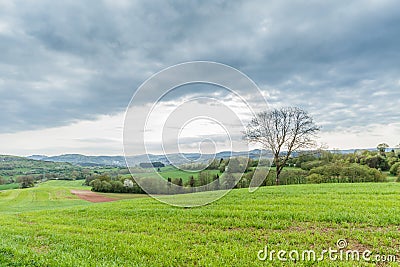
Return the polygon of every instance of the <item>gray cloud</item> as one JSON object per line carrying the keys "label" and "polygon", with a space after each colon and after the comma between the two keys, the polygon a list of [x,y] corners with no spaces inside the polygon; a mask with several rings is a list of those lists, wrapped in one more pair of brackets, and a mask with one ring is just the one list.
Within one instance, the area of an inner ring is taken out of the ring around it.
{"label": "gray cloud", "polygon": [[339,2],[280,1],[267,3],[263,1],[219,1],[215,2],[159,1],[116,2],[98,1],[18,1],[0,4],[0,108],[0,132],[14,132],[63,125],[82,119],[93,119],[100,114],[114,114],[125,109],[135,89],[152,74],[170,65],[190,60],[210,60],[225,63],[243,71],[273,96],[268,99],[272,105],[300,105],[310,111],[326,130],[340,129],[344,127],[374,123],[399,122],[400,76],[400,16],[398,12],[400,5],[398,1],[361,1]]}

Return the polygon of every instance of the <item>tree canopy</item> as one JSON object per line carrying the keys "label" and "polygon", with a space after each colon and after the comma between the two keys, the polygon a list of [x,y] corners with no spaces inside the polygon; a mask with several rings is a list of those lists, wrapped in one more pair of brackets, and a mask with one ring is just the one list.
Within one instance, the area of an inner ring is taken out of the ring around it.
{"label": "tree canopy", "polygon": [[279,185],[279,176],[281,172],[292,152],[300,149],[309,148],[315,146],[315,137],[320,128],[315,124],[312,117],[303,109],[296,107],[282,107],[282,108],[261,112],[254,116],[246,128],[245,137],[249,142],[261,144],[265,149],[272,151],[276,168],[276,184]]}

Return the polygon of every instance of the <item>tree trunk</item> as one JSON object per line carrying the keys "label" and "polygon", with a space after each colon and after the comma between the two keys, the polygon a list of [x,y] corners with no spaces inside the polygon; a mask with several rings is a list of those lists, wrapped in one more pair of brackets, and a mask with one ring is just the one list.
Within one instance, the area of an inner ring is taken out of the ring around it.
{"label": "tree trunk", "polygon": [[275,179],[276,185],[280,185],[280,180],[279,178],[281,170],[280,171],[280,167],[277,163],[276,166],[276,181]]}

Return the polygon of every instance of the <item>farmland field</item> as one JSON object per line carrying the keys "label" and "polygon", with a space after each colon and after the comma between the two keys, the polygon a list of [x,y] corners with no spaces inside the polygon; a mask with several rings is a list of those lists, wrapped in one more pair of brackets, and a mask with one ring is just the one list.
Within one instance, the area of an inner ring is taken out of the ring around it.
{"label": "farmland field", "polygon": [[[375,254],[394,255],[400,260],[400,183],[334,184],[317,184],[263,187],[251,194],[245,189],[234,190],[225,197],[216,202],[204,207],[188,209],[172,207],[147,197],[138,198],[134,195],[127,195],[119,201],[103,203],[92,203],[79,199],[70,193],[71,189],[88,190],[79,182],[51,181],[34,188],[21,190],[9,190],[0,192],[0,266],[209,266],[268,266],[309,266],[317,264],[309,261],[297,262],[263,261],[257,260],[257,253],[266,246],[271,250],[309,250],[321,251],[330,247],[336,248],[337,239],[347,240],[347,249],[370,250]],[[375,266],[376,263],[323,260],[319,266]],[[189,194],[176,196],[180,198],[191,198]],[[118,194],[103,194],[108,196],[120,198]],[[398,263],[389,263],[385,266],[398,266]]]}
{"label": "farmland field", "polygon": [[[171,178],[182,178],[183,182],[187,182],[192,174],[196,179],[198,176],[199,171],[192,171],[194,172],[181,170],[171,166],[167,166],[165,167],[160,168],[161,172],[158,172],[159,175],[166,179]],[[153,177],[156,175],[154,171],[149,170],[146,172],[141,172],[133,173],[133,176],[140,178],[149,177]],[[217,174],[221,175],[221,173],[217,170],[205,170],[205,172],[207,172],[211,174],[212,175]],[[128,178],[131,175],[127,175]]]}
{"label": "farmland field", "polygon": [[19,184],[17,183],[13,183],[9,184],[6,184],[0,185],[0,190],[15,189],[19,188]]}

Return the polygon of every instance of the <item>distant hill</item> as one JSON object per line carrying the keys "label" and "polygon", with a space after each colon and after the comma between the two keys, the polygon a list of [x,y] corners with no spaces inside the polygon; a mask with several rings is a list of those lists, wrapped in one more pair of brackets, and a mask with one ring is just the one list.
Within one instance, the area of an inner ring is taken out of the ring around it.
{"label": "distant hill", "polygon": [[[187,163],[187,160],[191,161],[206,162],[212,159],[228,158],[232,156],[245,156],[249,155],[250,158],[255,159],[259,157],[260,155],[267,156],[267,152],[264,150],[256,149],[248,152],[246,151],[235,152],[227,151],[218,152],[216,155],[212,154],[186,153],[181,154],[177,153],[164,155],[156,155],[154,154],[131,156],[127,158],[128,163],[130,166],[134,166],[144,162],[161,162],[167,165],[172,163],[177,165]],[[126,166],[126,162],[124,156],[89,156],[78,154],[65,154],[61,155],[48,157],[44,155],[33,155],[26,158],[40,160],[55,162],[65,162],[81,166],[118,166],[122,167]],[[336,150],[328,150],[331,152],[344,154],[353,153],[358,150],[366,150],[373,151],[377,148],[368,148],[366,149],[358,149]],[[297,156],[299,152],[295,152],[291,155]],[[391,151],[390,147],[387,151]]]}
{"label": "distant hill", "polygon": [[[217,153],[216,155],[212,154],[186,153],[180,154],[179,153],[164,155],[156,155],[152,154],[133,156],[128,157],[127,160],[130,166],[134,166],[144,162],[161,162],[165,164],[181,164],[187,162],[187,160],[194,161],[206,162],[214,158],[228,158],[232,156],[250,156],[250,158],[257,158],[263,152],[260,150],[253,150],[249,152],[235,152],[225,151]],[[57,156],[52,156],[48,157],[43,155],[33,155],[26,158],[40,160],[54,162],[65,162],[81,166],[126,166],[126,162],[124,156],[89,156],[78,154],[65,154]]]}
{"label": "distant hill", "polygon": [[13,156],[5,155],[0,155],[0,176],[8,180],[11,178],[17,179],[15,178],[21,175],[31,175],[56,174],[58,178],[63,174],[69,174],[78,167],[66,162],[55,162],[40,160],[29,159],[24,157]]}
{"label": "distant hill", "polygon": [[[75,165],[86,166],[125,166],[125,160],[123,156],[89,156],[78,154],[65,154],[63,155],[47,157],[42,158],[41,160],[56,162],[67,162]],[[28,158],[32,158],[32,155],[31,157]]]}
{"label": "distant hill", "polygon": [[44,160],[48,157],[45,155],[34,155],[26,157],[29,159],[38,160]]}

